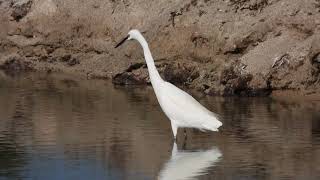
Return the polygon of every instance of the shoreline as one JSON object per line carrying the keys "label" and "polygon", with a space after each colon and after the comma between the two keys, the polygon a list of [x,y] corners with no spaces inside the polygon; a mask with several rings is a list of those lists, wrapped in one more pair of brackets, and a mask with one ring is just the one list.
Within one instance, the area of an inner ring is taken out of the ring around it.
{"label": "shoreline", "polygon": [[[320,102],[320,93],[315,92],[309,93],[311,92],[303,92],[291,90],[278,90],[274,91],[268,96],[244,96],[234,95],[230,96],[214,95],[207,94],[203,92],[199,91],[195,89],[191,89],[184,86],[179,86],[184,90],[190,93],[198,99],[202,99],[207,96],[207,97],[218,98],[269,98],[278,101],[282,101],[288,103],[316,103]],[[138,84],[118,85],[112,82],[112,79],[106,78],[108,79],[100,78],[89,78],[80,73],[71,73],[60,71],[53,72],[39,71],[22,71],[14,73],[13,74],[2,69],[0,69],[0,77],[6,78],[6,76],[14,76],[29,77],[34,75],[37,77],[41,77],[52,76],[58,79],[65,81],[75,81],[73,82],[85,81],[92,82],[100,84],[111,84],[114,86],[118,86],[126,88],[152,88],[151,84]]]}

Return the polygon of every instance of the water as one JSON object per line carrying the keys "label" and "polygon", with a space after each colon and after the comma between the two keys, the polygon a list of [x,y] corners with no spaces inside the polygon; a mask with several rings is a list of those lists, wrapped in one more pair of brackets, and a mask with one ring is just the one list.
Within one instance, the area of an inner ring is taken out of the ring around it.
{"label": "water", "polygon": [[299,102],[277,101],[267,98],[226,98],[208,97],[194,94],[196,98],[210,109],[220,114],[224,125],[220,132],[205,133],[191,129],[187,129],[187,140],[183,139],[183,131],[179,129],[177,145],[173,144],[171,130],[169,122],[162,112],[150,87],[116,87],[106,81],[94,80],[86,80],[75,77],[67,77],[63,75],[25,74],[12,76],[0,72],[0,180],[9,179],[85,179],[131,180],[172,179],[305,179],[313,180],[320,179],[320,102],[314,101]]}

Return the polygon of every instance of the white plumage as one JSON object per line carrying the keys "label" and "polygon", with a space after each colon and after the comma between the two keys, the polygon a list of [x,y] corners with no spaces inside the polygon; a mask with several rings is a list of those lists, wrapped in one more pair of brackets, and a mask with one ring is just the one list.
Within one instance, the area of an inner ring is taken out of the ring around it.
{"label": "white plumage", "polygon": [[119,43],[116,47],[120,46],[126,40],[134,39],[138,41],[142,47],[144,52],[145,59],[147,64],[149,74],[151,82],[157,98],[162,109],[167,116],[170,120],[173,133],[176,139],[177,129],[180,127],[197,128],[203,130],[218,131],[218,129],[222,124],[217,118],[215,114],[208,110],[197,101],[191,96],[182,90],[170,83],[163,80],[160,76],[155,66],[150,50],[146,41],[138,30],[131,30],[126,38]]}

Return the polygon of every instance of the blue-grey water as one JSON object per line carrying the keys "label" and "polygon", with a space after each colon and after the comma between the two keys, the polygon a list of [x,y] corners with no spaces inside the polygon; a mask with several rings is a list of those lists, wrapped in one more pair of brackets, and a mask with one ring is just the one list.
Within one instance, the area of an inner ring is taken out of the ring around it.
{"label": "blue-grey water", "polygon": [[184,138],[183,130],[178,131],[178,143],[174,145],[169,121],[161,111],[151,87],[118,87],[105,80],[89,80],[57,74],[42,74],[34,73],[30,74],[10,75],[0,72],[0,180],[13,179],[57,180],[70,179],[84,180],[93,179],[123,180],[182,179],[236,179],[290,179],[316,180],[320,178],[320,101],[281,101],[268,98],[225,98],[209,97],[194,93],[195,98],[211,110],[219,114],[221,119],[224,124],[220,132],[203,132],[187,128],[187,139]]}

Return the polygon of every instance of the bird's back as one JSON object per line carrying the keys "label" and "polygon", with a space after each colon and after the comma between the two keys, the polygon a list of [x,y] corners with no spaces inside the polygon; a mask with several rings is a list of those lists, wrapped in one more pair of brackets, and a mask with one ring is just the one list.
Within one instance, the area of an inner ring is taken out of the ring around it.
{"label": "bird's back", "polygon": [[182,90],[178,88],[172,84],[168,82],[164,82],[161,86],[160,90],[157,96],[159,100],[161,106],[165,113],[169,118],[172,121],[179,127],[193,127],[205,130],[217,131],[222,124],[217,118],[217,115],[213,113],[207,109],[203,106],[191,96]]}

